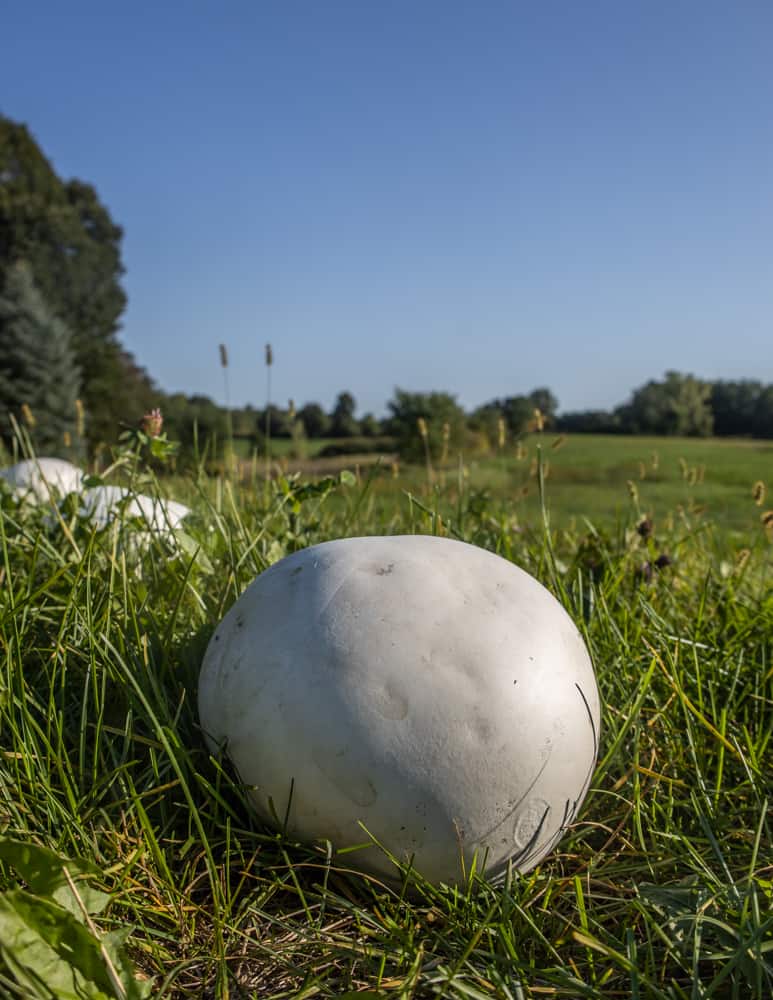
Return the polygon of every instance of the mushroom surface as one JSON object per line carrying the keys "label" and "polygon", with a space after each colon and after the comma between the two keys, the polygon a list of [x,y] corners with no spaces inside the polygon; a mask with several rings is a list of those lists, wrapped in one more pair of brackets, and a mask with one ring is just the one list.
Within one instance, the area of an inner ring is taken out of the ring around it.
{"label": "mushroom surface", "polygon": [[30,500],[47,501],[53,493],[62,496],[80,489],[84,475],[81,469],[66,460],[46,457],[24,460],[14,465],[0,470],[0,476],[19,493],[26,495]]}
{"label": "mushroom surface", "polygon": [[210,640],[199,678],[200,721],[210,748],[230,756],[260,816],[306,841],[329,840],[336,849],[368,845],[345,855],[345,864],[390,877],[396,872],[384,849],[434,882],[460,882],[473,863],[495,876],[511,862],[525,872],[549,853],[576,815],[589,786],[597,755],[600,719],[599,699],[593,668],[583,640],[568,614],[539,582],[507,560],[466,543],[426,535],[342,539],[317,545],[282,559],[258,577],[233,605]]}
{"label": "mushroom surface", "polygon": [[103,528],[120,512],[122,504],[125,504],[125,515],[131,518],[140,517],[151,531],[168,532],[180,527],[182,520],[191,512],[188,507],[178,502],[136,493],[121,487],[109,485],[102,485],[85,490],[82,495],[80,514],[91,519],[97,527]]}

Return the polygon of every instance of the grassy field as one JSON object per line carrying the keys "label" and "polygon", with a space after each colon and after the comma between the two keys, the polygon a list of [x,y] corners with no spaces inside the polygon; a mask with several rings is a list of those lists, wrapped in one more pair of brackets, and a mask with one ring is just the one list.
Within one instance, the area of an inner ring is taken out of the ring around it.
{"label": "grassy field", "polygon": [[[371,484],[364,512],[364,522],[388,520],[408,491],[440,511],[447,520],[459,519],[459,511],[485,507],[489,515],[501,514],[526,526],[541,522],[541,503],[537,467],[540,453],[551,524],[558,528],[575,530],[588,522],[608,533],[635,516],[699,519],[740,539],[759,530],[761,514],[772,504],[754,493],[756,482],[773,482],[773,442],[713,439],[709,440],[580,435],[566,437],[546,434],[532,436],[494,456],[461,458],[431,472],[422,467],[394,467],[387,459]],[[336,464],[354,469],[357,460],[342,458]],[[364,481],[372,472],[363,464],[359,477]]]}
{"label": "grassy field", "polygon": [[[184,533],[171,538],[145,536],[125,517],[99,533],[74,510],[21,505],[7,493],[0,496],[0,995],[11,997],[160,997],[481,998],[769,998],[773,992],[773,584],[773,540],[761,517],[772,504],[753,492],[754,482],[771,480],[769,444],[572,438],[556,446],[545,436],[536,468],[537,440],[525,441],[523,456],[503,455],[444,469],[376,469],[310,483],[302,477],[250,483],[137,479],[144,492],[159,488],[194,507]],[[455,887],[428,885],[409,871],[398,890],[353,872],[323,844],[302,845],[256,823],[229,763],[209,756],[197,724],[196,693],[199,665],[215,625],[254,576],[287,553],[335,536],[399,532],[449,534],[513,559],[552,589],[581,628],[594,660],[604,710],[598,763],[585,806],[557,849],[537,869],[496,886],[477,876]]]}
{"label": "grassy field", "polygon": [[[552,515],[563,523],[579,514],[591,520],[605,523],[627,517],[632,483],[642,511],[651,514],[699,506],[710,519],[727,528],[743,531],[751,529],[756,514],[752,500],[753,483],[773,479],[773,442],[724,440],[613,437],[576,435],[564,438],[547,435],[541,445],[548,472],[546,486]],[[539,493],[530,482],[537,443],[534,436],[525,442],[523,459],[501,463],[497,476],[497,462],[481,462],[480,477],[497,493],[516,490],[519,486],[530,487],[523,504],[526,517],[535,517],[539,510]]]}

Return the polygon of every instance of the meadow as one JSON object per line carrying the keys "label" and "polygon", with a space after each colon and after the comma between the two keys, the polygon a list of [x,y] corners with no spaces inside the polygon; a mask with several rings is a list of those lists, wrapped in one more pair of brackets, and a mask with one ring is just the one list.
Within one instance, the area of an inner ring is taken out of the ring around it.
{"label": "meadow", "polygon": [[[131,466],[131,485],[188,502],[194,512],[175,537],[147,536],[125,515],[98,532],[72,503],[32,506],[0,493],[0,995],[9,997],[460,998],[626,997],[682,1000],[767,998],[773,994],[773,573],[773,504],[765,495],[773,449],[764,443],[543,436],[493,455],[429,468],[343,462],[348,471],[313,477],[289,471],[270,480],[156,476],[140,463]],[[599,760],[585,805],[554,853],[527,875],[513,870],[496,886],[474,872],[458,886],[431,886],[407,868],[395,888],[352,871],[327,843],[301,844],[256,822],[229,762],[207,753],[195,712],[198,670],[209,638],[229,606],[259,572],[288,553],[333,537],[400,532],[458,537],[510,558],[547,585],[577,622],[593,657],[603,704]]]}
{"label": "meadow", "polygon": [[[392,466],[392,456],[385,456],[369,492],[363,531],[369,518],[388,519],[408,490],[417,496],[432,496],[450,519],[458,512],[458,498],[463,495],[466,505],[505,505],[509,518],[517,517],[527,525],[542,522],[541,497],[537,473],[537,458],[540,454],[551,524],[566,529],[588,521],[607,532],[634,516],[672,516],[684,510],[703,516],[706,523],[742,537],[758,528],[761,512],[753,494],[755,483],[773,480],[773,442],[744,439],[704,439],[546,434],[532,434],[494,454],[450,460],[438,468]],[[360,480],[366,479],[377,456],[365,455],[315,462],[312,447],[307,460],[294,462],[279,454],[286,470],[320,469],[322,465],[358,470]]]}

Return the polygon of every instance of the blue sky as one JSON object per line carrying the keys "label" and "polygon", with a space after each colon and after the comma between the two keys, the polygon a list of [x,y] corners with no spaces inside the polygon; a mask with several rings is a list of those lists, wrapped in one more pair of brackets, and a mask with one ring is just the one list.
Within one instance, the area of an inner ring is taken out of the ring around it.
{"label": "blue sky", "polygon": [[383,412],[394,388],[452,391],[466,407],[547,384],[565,409],[614,406],[637,385],[672,368],[708,377],[773,379],[773,9],[769,2],[443,2],[296,2],[30,3],[3,11],[0,112],[28,125],[59,173],[91,181],[124,231],[125,286],[130,300],[121,338],[164,388],[224,397],[217,343],[230,348],[231,403],[265,403],[264,343],[274,345],[273,398],[332,403],[338,390],[351,390],[361,411]]}

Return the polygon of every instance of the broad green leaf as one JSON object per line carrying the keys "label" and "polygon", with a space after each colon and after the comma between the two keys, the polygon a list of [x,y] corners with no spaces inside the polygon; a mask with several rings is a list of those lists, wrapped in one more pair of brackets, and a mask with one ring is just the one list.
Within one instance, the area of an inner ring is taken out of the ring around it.
{"label": "broad green leaf", "polygon": [[[33,895],[23,890],[13,890],[0,896],[0,946],[3,956],[21,984],[28,987],[36,985],[35,996],[53,996],[67,1000],[86,997],[95,1000],[124,997],[128,1000],[140,1000],[148,995],[150,985],[136,982],[131,966],[123,955],[121,948],[131,928],[105,935],[101,942],[67,910],[50,901]],[[114,977],[105,959],[105,951],[113,965]],[[38,992],[41,982],[50,992]]]}
{"label": "broad green leaf", "polygon": [[111,900],[110,894],[94,888],[84,882],[76,882],[77,899],[71,887],[67,882],[51,893],[51,898],[70,912],[79,919],[83,919],[83,909],[90,915],[96,915],[103,912]]}
{"label": "broad green leaf", "polygon": [[143,1000],[151,995],[152,982],[138,980],[133,965],[126,957],[123,950],[134,929],[133,925],[106,933],[101,937],[101,942],[111,959],[125,991],[127,1000]]}
{"label": "broad green leaf", "polygon": [[[100,875],[100,870],[87,860],[64,858],[49,849],[33,843],[7,838],[0,838],[0,861],[12,866],[35,894],[50,897],[68,910],[79,919],[83,920],[83,907],[89,915],[101,913],[110,901],[109,894],[93,888],[82,881],[76,881],[79,876]],[[64,872],[65,867],[76,885],[76,890],[81,902],[76,898]]]}
{"label": "broad green leaf", "polygon": [[64,859],[51,849],[30,842],[0,837],[0,861],[13,867],[34,893],[51,896],[60,886],[68,884],[64,870],[65,866],[72,877],[80,875],[101,875],[100,869],[92,863],[82,859]]}
{"label": "broad green leaf", "polygon": [[0,896],[0,947],[21,986],[30,990],[32,996],[53,996],[62,1000],[79,1000],[84,997],[94,1000],[103,1000],[116,996],[97,942],[87,929],[67,911],[54,903],[21,890],[13,890]]}

